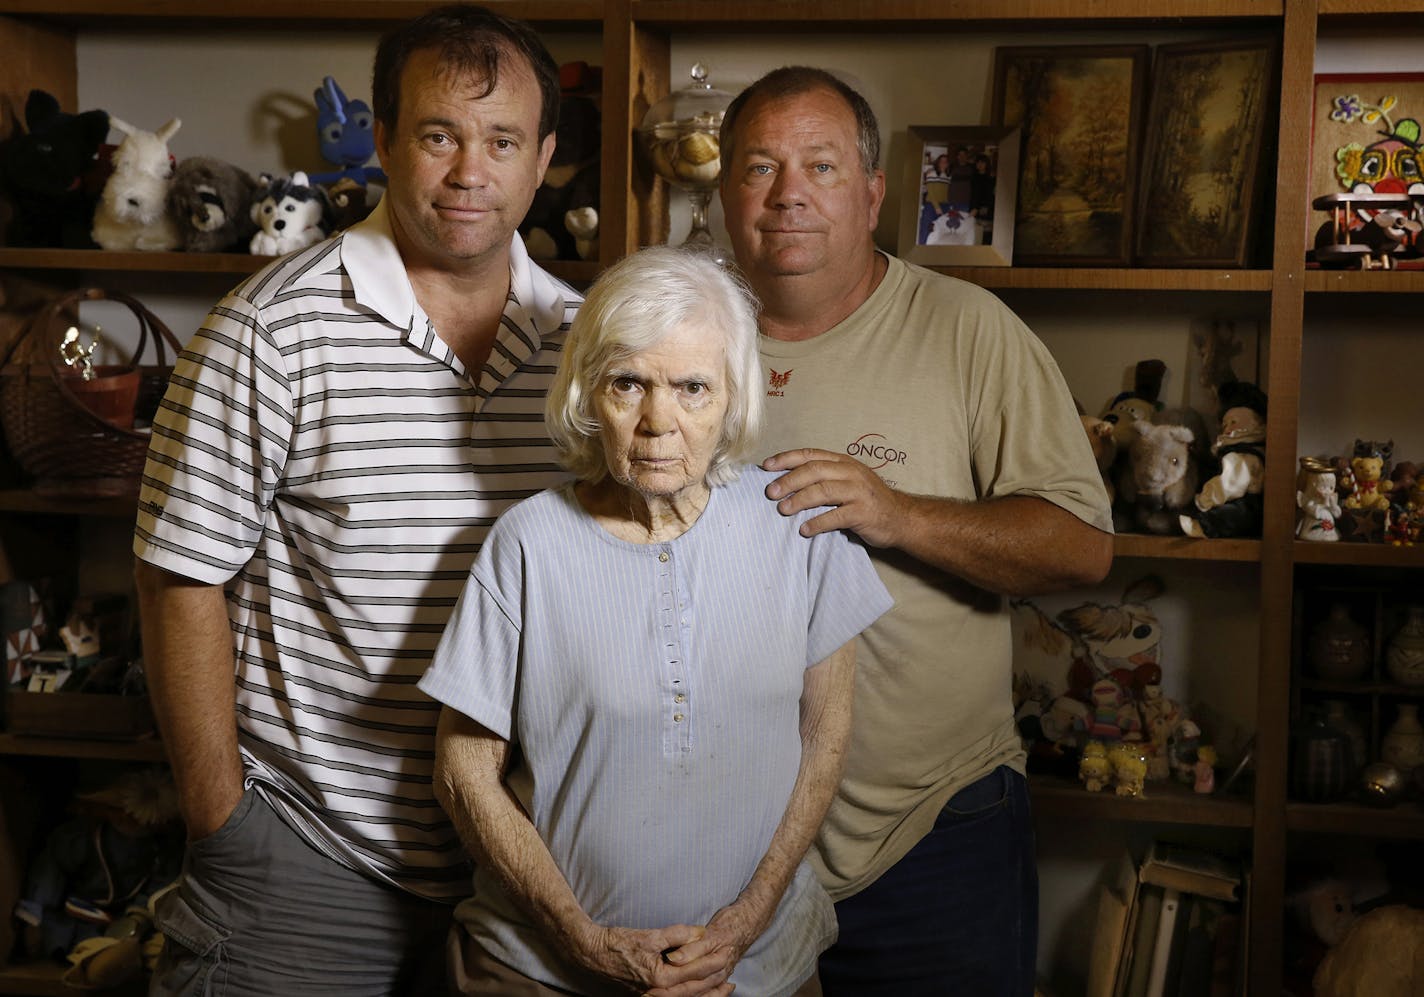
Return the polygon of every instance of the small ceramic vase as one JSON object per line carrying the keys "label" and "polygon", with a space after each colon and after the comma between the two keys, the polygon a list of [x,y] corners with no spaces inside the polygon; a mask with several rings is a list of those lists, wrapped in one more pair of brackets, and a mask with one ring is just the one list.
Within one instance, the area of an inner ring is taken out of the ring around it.
{"label": "small ceramic vase", "polygon": [[1394,636],[1387,649],[1385,662],[1388,673],[1395,682],[1406,685],[1424,685],[1424,606],[1413,605],[1408,607],[1406,623]]}
{"label": "small ceramic vase", "polygon": [[1398,706],[1398,716],[1381,741],[1381,759],[1396,766],[1407,780],[1415,768],[1424,765],[1424,730],[1419,721],[1417,704],[1401,702]]}
{"label": "small ceramic vase", "polygon": [[1340,798],[1350,786],[1349,764],[1351,749],[1346,735],[1329,727],[1321,717],[1306,722],[1293,733],[1294,748],[1291,778],[1293,798],[1309,802],[1327,802]]}
{"label": "small ceramic vase", "polygon": [[1399,802],[1404,793],[1407,782],[1396,766],[1384,761],[1377,761],[1366,766],[1361,775],[1361,788],[1366,802],[1376,806],[1389,807]]}
{"label": "small ceramic vase", "polygon": [[1337,603],[1332,606],[1326,619],[1317,625],[1310,635],[1308,647],[1309,662],[1315,675],[1323,679],[1345,681],[1361,678],[1370,668],[1370,643],[1368,631],[1351,619],[1346,604]]}
{"label": "small ceramic vase", "polygon": [[1348,738],[1351,749],[1350,773],[1357,772],[1369,762],[1368,738],[1364,729],[1351,712],[1344,700],[1336,699],[1326,699],[1323,704],[1325,709],[1325,723],[1331,728],[1343,734]]}

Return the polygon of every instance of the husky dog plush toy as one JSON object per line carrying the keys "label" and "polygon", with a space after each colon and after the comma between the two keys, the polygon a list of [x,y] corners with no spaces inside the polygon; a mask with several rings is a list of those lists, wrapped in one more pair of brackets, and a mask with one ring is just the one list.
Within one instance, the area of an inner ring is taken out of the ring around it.
{"label": "husky dog plush toy", "polygon": [[311,185],[305,172],[297,171],[289,176],[274,178],[267,173],[259,177],[259,187],[252,205],[251,217],[260,229],[251,238],[250,249],[252,254],[279,256],[305,248],[325,238],[323,223],[326,206],[320,189]]}
{"label": "husky dog plush toy", "polygon": [[178,165],[168,195],[168,211],[180,234],[182,249],[191,252],[224,252],[246,248],[257,227],[250,210],[257,182],[240,168],[214,158],[196,156],[183,159]]}

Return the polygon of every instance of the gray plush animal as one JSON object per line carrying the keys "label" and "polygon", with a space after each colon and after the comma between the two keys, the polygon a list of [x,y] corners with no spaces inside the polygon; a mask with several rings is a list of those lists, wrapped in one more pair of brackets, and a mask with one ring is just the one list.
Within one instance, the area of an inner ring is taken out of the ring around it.
{"label": "gray plush animal", "polygon": [[193,252],[247,251],[249,241],[258,228],[249,211],[258,184],[250,175],[238,167],[214,158],[196,156],[184,159],[177,166],[167,200],[168,212],[179,232],[183,250]]}
{"label": "gray plush animal", "polygon": [[1200,414],[1191,409],[1183,408],[1157,413],[1151,421],[1139,420],[1129,447],[1129,463],[1118,482],[1117,496],[1123,511],[1130,511],[1131,518],[1122,528],[1161,535],[1180,534],[1179,514],[1190,506],[1197,492],[1205,437],[1204,424]]}

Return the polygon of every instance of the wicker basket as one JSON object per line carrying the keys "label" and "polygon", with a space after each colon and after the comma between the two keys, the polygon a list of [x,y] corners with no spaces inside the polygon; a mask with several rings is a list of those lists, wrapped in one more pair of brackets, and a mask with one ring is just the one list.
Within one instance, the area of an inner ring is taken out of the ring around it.
{"label": "wicker basket", "polygon": [[[55,498],[107,498],[137,494],[150,438],[149,426],[163,395],[172,370],[168,349],[174,358],[182,348],[169,329],[139,301],[119,291],[87,287],[61,296],[37,312],[24,332],[11,345],[0,371],[0,420],[10,452],[23,471],[32,478],[35,492]],[[133,390],[132,380],[138,380],[131,423],[126,403],[121,403],[110,418],[98,413],[105,409],[100,397],[83,398],[75,391],[76,377],[62,364],[58,347],[80,302],[111,299],[128,307],[139,323],[140,337],[128,364],[98,368],[103,382],[101,395],[112,396]],[[150,338],[154,345],[157,365],[140,365]]]}

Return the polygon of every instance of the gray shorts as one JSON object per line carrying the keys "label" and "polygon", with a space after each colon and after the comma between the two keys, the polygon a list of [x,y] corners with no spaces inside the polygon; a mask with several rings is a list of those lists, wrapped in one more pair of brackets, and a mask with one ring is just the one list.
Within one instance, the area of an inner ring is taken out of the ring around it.
{"label": "gray shorts", "polygon": [[452,907],[422,899],[366,877],[323,855],[283,822],[256,790],[249,789],[228,821],[215,833],[188,845],[179,887],[159,899],[156,923],[165,936],[165,947],[150,984],[150,997],[419,997],[444,993],[443,964]]}

